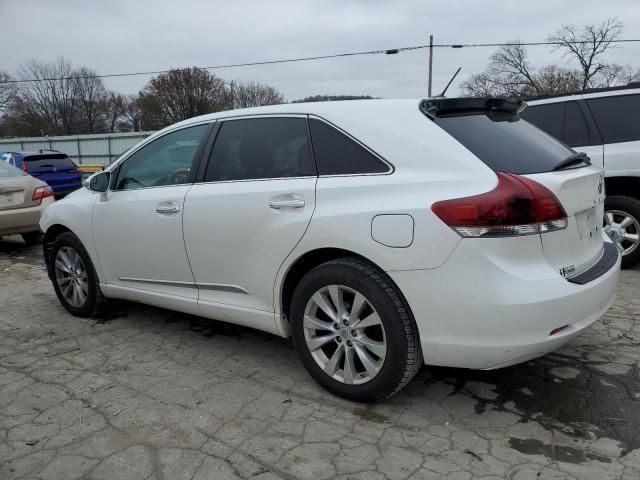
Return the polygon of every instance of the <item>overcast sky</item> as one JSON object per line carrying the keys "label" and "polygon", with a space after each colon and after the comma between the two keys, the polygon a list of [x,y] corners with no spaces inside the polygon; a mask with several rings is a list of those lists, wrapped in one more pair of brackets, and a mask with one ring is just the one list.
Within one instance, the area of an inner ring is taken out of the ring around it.
{"label": "overcast sky", "polygon": [[[387,0],[173,0],[0,0],[0,18],[2,22],[2,42],[0,48],[0,69],[13,74],[26,57],[46,61],[62,55],[76,66],[86,66],[101,74],[165,69],[170,67],[205,66],[427,44],[429,34],[434,34],[436,43],[463,43],[498,42],[511,40],[540,41],[563,24],[572,23],[579,25],[599,23],[611,16],[617,16],[624,24],[623,38],[640,38],[640,0],[477,0]],[[316,94],[365,94],[384,97],[417,97],[426,95],[427,49],[399,54],[354,57],[266,66],[215,70],[216,74],[226,79],[251,79],[274,85],[290,100]],[[440,90],[459,66],[464,67],[459,79],[485,69],[492,48],[442,49],[434,50],[434,91]],[[106,87],[125,93],[135,93],[149,80],[149,76],[105,79]],[[640,44],[629,44],[612,51],[610,61],[640,66]],[[535,65],[564,62],[545,47],[529,47],[530,58]]]}

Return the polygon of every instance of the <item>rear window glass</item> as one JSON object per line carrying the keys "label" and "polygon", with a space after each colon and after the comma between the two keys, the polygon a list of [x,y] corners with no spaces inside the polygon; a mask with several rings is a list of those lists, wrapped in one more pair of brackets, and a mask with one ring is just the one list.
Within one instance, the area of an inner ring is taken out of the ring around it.
{"label": "rear window glass", "polygon": [[566,146],[533,125],[508,113],[493,112],[437,117],[433,120],[493,170],[507,173],[526,174],[540,173],[550,171],[574,152]]}
{"label": "rear window glass", "polygon": [[640,95],[623,95],[616,96],[588,99],[587,103],[594,117],[599,129],[605,143],[612,143],[633,141],[640,140]]}
{"label": "rear window glass", "polygon": [[0,161],[0,177],[18,177],[26,175],[23,171],[9,164],[4,161]]}
{"label": "rear window glass", "polygon": [[28,156],[23,159],[27,164],[27,168],[45,168],[50,166],[57,168],[75,168],[75,165],[71,159],[65,154],[46,154],[44,155],[36,155]]}

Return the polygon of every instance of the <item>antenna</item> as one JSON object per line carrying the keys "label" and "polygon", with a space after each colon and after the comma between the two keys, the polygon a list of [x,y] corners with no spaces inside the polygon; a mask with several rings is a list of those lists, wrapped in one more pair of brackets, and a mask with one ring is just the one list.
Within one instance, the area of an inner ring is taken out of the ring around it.
{"label": "antenna", "polygon": [[443,90],[440,94],[436,96],[436,98],[441,97],[445,97],[445,94],[448,89],[456,77],[459,73],[461,71],[462,67],[459,67],[447,84]]}

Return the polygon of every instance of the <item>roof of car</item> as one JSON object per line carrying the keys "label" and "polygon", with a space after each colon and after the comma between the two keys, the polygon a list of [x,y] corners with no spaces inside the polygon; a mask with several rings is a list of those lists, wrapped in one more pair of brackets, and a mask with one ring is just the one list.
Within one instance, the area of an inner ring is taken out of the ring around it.
{"label": "roof of car", "polygon": [[528,99],[526,103],[537,104],[552,103],[569,100],[575,100],[583,98],[593,98],[624,95],[640,94],[640,82],[635,82],[624,86],[587,89],[573,93],[568,94],[539,96]]}

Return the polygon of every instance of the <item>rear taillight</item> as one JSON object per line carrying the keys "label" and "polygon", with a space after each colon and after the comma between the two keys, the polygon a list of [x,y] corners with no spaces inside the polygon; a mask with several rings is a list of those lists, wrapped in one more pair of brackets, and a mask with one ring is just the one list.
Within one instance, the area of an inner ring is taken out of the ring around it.
{"label": "rear taillight", "polygon": [[432,205],[432,211],[445,223],[463,237],[495,237],[529,235],[564,229],[567,225],[567,215],[556,196],[544,186],[528,178],[513,174],[497,172],[498,184],[493,190],[479,195],[437,202]]}
{"label": "rear taillight", "polygon": [[25,172],[27,172],[27,168],[26,163],[27,162],[23,161],[21,163],[21,169]]}
{"label": "rear taillight", "polygon": [[50,186],[46,185],[47,186],[39,186],[34,189],[32,197],[32,201],[35,201],[40,200],[44,198],[53,196],[53,191]]}

